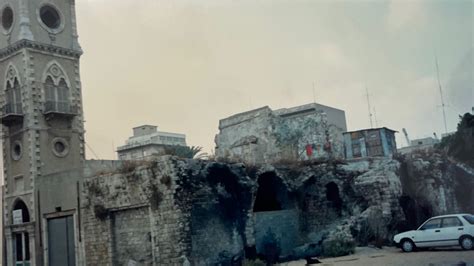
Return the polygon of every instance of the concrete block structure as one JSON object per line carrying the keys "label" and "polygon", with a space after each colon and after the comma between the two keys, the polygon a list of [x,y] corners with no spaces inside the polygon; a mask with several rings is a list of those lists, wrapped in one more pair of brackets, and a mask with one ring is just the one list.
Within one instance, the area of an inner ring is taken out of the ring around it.
{"label": "concrete block structure", "polygon": [[118,147],[117,150],[119,160],[137,160],[153,158],[154,155],[163,155],[167,146],[186,146],[186,136],[183,134],[174,133],[158,131],[158,127],[151,125],[144,125],[133,128],[133,136],[128,139],[125,145]]}
{"label": "concrete block structure", "polygon": [[267,106],[242,113],[220,120],[219,125],[219,132],[215,139],[217,157],[257,164],[274,162],[280,160],[307,160],[321,158],[336,158],[343,157],[343,138],[342,133],[347,129],[344,111],[314,103],[286,109],[272,110]]}
{"label": "concrete block structure", "polygon": [[425,137],[427,138],[423,138],[412,140],[410,142],[410,146],[405,147],[398,149],[398,153],[399,152],[403,154],[413,152],[413,151],[426,150],[432,149],[436,144],[440,143],[440,140],[436,138],[430,137]]}
{"label": "concrete block structure", "polygon": [[346,158],[349,159],[371,157],[388,157],[397,151],[395,136],[396,131],[383,127],[381,128],[375,128],[353,131],[344,133],[344,146]]}

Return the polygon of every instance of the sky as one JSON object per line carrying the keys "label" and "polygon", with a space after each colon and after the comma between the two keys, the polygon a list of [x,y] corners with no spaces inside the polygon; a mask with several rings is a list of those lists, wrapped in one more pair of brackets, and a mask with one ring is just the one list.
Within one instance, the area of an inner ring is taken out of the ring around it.
{"label": "sky", "polygon": [[116,159],[116,147],[122,145],[132,134],[132,128],[144,124],[158,125],[159,130],[186,134],[188,145],[202,146],[206,152],[212,153],[219,120],[240,112],[268,105],[274,109],[316,102],[345,110],[349,131],[371,127],[365,91],[368,87],[372,109],[377,119],[373,126],[384,126],[400,131],[397,138],[398,146],[405,146],[406,142],[401,131],[405,127],[412,139],[444,133],[441,103],[434,59],[438,57],[440,81],[445,95],[448,131],[454,131],[460,114],[471,111],[474,101],[474,49],[473,24],[474,4],[471,0],[421,1],[370,1],[236,0],[82,0],[76,1],[79,35],[84,54],[81,59],[81,73],[86,126],[87,159]]}

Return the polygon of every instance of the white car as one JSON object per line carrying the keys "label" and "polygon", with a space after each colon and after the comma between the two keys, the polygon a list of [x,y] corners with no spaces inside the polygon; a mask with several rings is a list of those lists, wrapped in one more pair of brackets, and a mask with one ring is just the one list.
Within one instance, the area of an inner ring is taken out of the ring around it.
{"label": "white car", "polygon": [[474,215],[470,214],[454,214],[450,215],[446,215],[433,217],[424,222],[418,229],[401,233],[394,236],[394,243],[405,252],[410,252],[417,248],[455,246],[460,246],[465,250],[473,249],[474,245]]}

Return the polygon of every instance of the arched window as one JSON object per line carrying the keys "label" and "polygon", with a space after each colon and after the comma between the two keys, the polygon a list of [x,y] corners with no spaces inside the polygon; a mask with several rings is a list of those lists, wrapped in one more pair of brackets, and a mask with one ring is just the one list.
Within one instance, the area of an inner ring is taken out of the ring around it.
{"label": "arched window", "polygon": [[65,80],[61,78],[57,86],[49,75],[46,79],[44,86],[45,86],[46,107],[46,111],[54,111],[59,112],[66,113],[70,112],[69,91],[69,88]]}
{"label": "arched window", "polygon": [[30,222],[30,218],[28,209],[26,205],[22,200],[18,200],[15,204],[13,210],[13,224],[24,223]]}
{"label": "arched window", "polygon": [[11,81],[7,81],[6,90],[6,108],[5,112],[8,113],[18,113],[18,114],[22,113],[22,105],[21,94],[20,85],[17,78],[16,77]]}
{"label": "arched window", "polygon": [[45,85],[45,97],[47,102],[50,101],[55,101],[55,87],[53,79],[49,76],[46,78]]}
{"label": "arched window", "polygon": [[70,98],[70,87],[66,73],[57,62],[53,61],[48,64],[45,72],[43,75],[44,88],[45,104],[45,114],[52,113],[57,113],[69,115],[74,113],[71,107]]}

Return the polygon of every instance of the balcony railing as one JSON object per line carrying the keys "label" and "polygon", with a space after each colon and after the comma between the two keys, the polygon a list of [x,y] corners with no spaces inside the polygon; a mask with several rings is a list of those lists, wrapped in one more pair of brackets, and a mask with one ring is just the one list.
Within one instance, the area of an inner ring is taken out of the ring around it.
{"label": "balcony railing", "polygon": [[1,109],[1,122],[5,125],[10,125],[16,123],[21,123],[23,120],[23,115],[22,104],[20,103],[6,103]]}
{"label": "balcony railing", "polygon": [[44,109],[44,113],[46,114],[51,113],[55,113],[71,115],[76,115],[77,113],[77,108],[76,106],[72,106],[69,102],[59,101],[46,101],[45,104]]}

